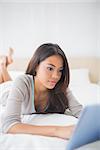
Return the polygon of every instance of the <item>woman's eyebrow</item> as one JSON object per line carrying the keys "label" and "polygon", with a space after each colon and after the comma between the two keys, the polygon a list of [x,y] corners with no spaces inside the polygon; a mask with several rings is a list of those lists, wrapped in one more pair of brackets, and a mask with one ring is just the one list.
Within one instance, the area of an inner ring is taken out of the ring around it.
{"label": "woman's eyebrow", "polygon": [[[46,64],[54,67],[57,67],[55,65],[47,63],[49,64]],[[59,68],[63,69],[63,66],[59,67]]]}

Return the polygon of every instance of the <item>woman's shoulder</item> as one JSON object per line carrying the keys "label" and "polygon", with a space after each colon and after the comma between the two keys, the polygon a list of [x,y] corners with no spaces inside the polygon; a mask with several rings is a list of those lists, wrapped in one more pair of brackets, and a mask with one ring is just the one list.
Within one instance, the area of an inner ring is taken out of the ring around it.
{"label": "woman's shoulder", "polygon": [[17,79],[28,80],[33,78],[33,76],[28,74],[22,74],[20,75],[15,79]]}
{"label": "woman's shoulder", "polygon": [[72,94],[72,92],[70,88],[68,87],[66,90],[66,94]]}
{"label": "woman's shoulder", "polygon": [[33,76],[28,74],[21,74],[23,75],[19,75],[15,80],[14,83],[21,85],[30,85],[33,79]]}

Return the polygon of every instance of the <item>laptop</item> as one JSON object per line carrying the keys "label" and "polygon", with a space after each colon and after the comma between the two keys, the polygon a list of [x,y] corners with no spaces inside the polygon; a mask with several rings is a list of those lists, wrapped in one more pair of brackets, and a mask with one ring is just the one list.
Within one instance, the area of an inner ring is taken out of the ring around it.
{"label": "laptop", "polygon": [[80,147],[81,146],[89,143],[94,142],[98,140],[100,140],[100,105],[89,105],[85,107],[82,112],[79,118],[79,120],[76,126],[73,134],[69,141],[68,145],[67,146],[67,150],[75,150],[75,149]]}

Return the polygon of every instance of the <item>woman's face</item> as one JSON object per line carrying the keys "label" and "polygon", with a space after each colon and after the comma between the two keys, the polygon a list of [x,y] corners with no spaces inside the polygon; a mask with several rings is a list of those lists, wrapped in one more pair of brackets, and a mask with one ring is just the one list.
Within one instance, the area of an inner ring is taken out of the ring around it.
{"label": "woman's face", "polygon": [[63,66],[63,60],[61,56],[59,55],[55,55],[51,56],[47,58],[39,64],[38,68],[37,66],[35,80],[37,80],[37,84],[38,82],[41,88],[49,89],[53,89],[57,83],[60,79],[62,74]]}

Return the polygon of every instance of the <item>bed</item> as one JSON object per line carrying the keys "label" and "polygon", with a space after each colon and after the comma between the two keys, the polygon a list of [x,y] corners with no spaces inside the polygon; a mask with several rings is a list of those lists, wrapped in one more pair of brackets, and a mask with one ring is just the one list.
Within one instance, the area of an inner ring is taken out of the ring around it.
{"label": "bed", "polygon": [[[25,134],[14,134],[16,135],[10,134],[0,134],[0,150],[17,150],[15,149],[22,150],[46,150],[67,150],[67,146],[68,140],[60,139],[61,138],[49,137],[41,136]],[[77,100],[85,107],[87,105],[99,104],[100,102],[100,87],[99,85],[95,83],[91,83],[89,77],[89,71],[87,68],[83,68],[81,69],[71,69],[70,76],[71,74],[71,79],[70,84],[69,86]],[[27,122],[31,124],[38,125],[63,125],[76,124],[78,120],[75,118],[71,116],[67,116],[62,114],[44,114],[46,115],[38,114],[39,115],[35,114],[34,115],[28,116],[22,116],[22,120],[23,122]],[[9,71],[10,75],[11,75],[13,80],[19,75],[25,73],[22,71]],[[1,118],[5,109],[5,101],[4,103],[1,99],[0,102],[0,114]],[[87,144],[87,146],[84,150],[88,148],[88,150],[92,150],[93,146],[89,145],[89,147]],[[6,90],[7,86],[9,86],[9,83],[5,84],[4,83],[5,89],[4,93]],[[0,88],[0,93],[3,92],[1,86]],[[96,146],[98,146],[100,143],[97,142]],[[95,150],[95,145],[94,148]],[[80,149],[81,150],[82,146]]]}

